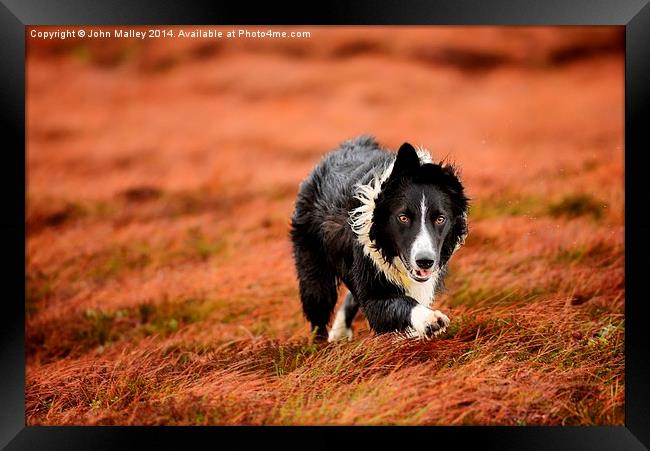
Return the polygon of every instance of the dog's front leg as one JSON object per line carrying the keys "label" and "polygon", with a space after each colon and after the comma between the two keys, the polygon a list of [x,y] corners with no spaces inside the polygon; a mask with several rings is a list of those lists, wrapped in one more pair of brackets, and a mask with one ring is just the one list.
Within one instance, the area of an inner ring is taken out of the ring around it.
{"label": "dog's front leg", "polygon": [[398,332],[403,332],[412,337],[428,338],[441,333],[445,331],[449,323],[449,318],[438,310],[433,310],[420,304],[414,299],[408,296],[398,296],[385,299],[374,299],[363,302],[362,307],[371,328],[377,333]]}

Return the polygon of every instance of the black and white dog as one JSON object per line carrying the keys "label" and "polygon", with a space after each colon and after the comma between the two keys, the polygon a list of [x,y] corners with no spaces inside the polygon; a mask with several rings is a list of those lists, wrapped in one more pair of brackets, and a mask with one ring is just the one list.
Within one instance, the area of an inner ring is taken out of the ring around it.
{"label": "black and white dog", "polygon": [[[411,337],[427,338],[445,331],[450,321],[446,315],[430,308],[435,294],[441,287],[449,259],[463,243],[468,231],[467,224],[468,201],[455,169],[448,165],[432,163],[430,153],[404,142],[397,153],[386,151],[370,136],[361,136],[345,142],[337,149],[327,154],[300,186],[292,219],[291,234],[303,311],[318,336],[333,341],[352,336],[351,324],[360,306],[372,330],[378,333],[400,331]],[[337,287],[341,280],[348,289],[344,304],[337,313],[329,335],[326,328],[337,300]]]}

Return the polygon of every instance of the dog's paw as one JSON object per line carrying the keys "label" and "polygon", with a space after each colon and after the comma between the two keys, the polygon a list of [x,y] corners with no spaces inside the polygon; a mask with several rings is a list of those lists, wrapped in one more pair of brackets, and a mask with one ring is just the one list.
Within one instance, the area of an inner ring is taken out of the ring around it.
{"label": "dog's paw", "polygon": [[348,341],[351,341],[352,337],[352,329],[346,325],[345,309],[342,307],[338,311],[331,329],[328,335],[328,342],[332,342],[341,340],[347,338]]}
{"label": "dog's paw", "polygon": [[406,334],[412,338],[430,338],[439,335],[445,331],[450,322],[449,318],[444,314],[437,310],[432,310],[422,305],[418,305],[411,310],[411,326]]}
{"label": "dog's paw", "polygon": [[347,338],[348,342],[352,340],[353,333],[351,328],[343,327],[336,328],[332,328],[329,332],[327,341],[330,342],[339,341]]}

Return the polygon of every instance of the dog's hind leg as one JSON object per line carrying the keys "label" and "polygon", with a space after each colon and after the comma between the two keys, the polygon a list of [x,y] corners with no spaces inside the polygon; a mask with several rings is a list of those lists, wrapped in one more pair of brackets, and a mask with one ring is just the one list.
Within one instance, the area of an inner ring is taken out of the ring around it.
{"label": "dog's hind leg", "polygon": [[352,330],[351,325],[359,309],[359,305],[350,292],[348,292],[345,297],[344,302],[337,313],[333,324],[328,336],[328,341],[331,342],[340,340],[344,338],[348,338],[348,341],[352,339]]}
{"label": "dog's hind leg", "polygon": [[326,260],[324,252],[312,242],[306,243],[304,236],[299,238],[296,233],[294,237],[294,251],[297,271],[299,279],[299,288],[302,305],[305,316],[312,326],[312,331],[315,331],[317,339],[327,339],[327,326],[336,303],[337,297],[337,281],[335,273]]}

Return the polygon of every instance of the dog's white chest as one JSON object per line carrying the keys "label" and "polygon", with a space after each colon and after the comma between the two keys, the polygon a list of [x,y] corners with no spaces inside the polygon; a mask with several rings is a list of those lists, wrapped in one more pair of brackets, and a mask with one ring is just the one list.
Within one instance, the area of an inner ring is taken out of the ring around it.
{"label": "dog's white chest", "polygon": [[419,283],[414,281],[406,286],[406,294],[411,297],[415,299],[419,304],[428,307],[430,307],[433,302],[434,298],[434,294],[435,284],[434,277],[423,283]]}

